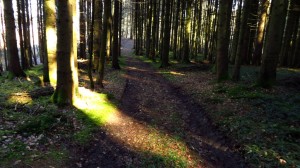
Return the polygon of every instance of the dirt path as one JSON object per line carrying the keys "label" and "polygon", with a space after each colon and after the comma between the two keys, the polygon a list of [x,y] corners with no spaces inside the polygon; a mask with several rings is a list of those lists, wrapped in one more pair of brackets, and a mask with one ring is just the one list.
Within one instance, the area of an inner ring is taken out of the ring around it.
{"label": "dirt path", "polygon": [[127,81],[125,90],[121,100],[121,104],[112,120],[105,125],[102,132],[95,139],[88,148],[82,149],[82,154],[81,159],[74,164],[79,167],[144,167],[150,165],[157,167],[167,166],[172,167],[245,167],[243,160],[233,149],[223,136],[215,130],[215,129],[206,118],[201,107],[192,100],[189,96],[182,93],[181,89],[176,87],[153,69],[150,65],[132,57],[132,53],[133,41],[126,39],[122,40],[122,55],[126,57],[126,79]]}

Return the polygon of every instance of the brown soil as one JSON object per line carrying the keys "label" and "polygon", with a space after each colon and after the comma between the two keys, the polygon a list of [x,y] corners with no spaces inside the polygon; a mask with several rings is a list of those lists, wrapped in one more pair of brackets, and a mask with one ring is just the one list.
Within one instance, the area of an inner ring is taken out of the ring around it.
{"label": "brown soil", "polygon": [[[73,157],[70,167],[142,167],[146,165],[143,161],[145,157],[169,157],[167,150],[173,151],[183,157],[188,158],[189,162],[188,167],[246,167],[244,160],[238,153],[237,148],[230,140],[217,131],[217,130],[206,117],[204,109],[177,85],[172,84],[148,64],[132,57],[132,41],[126,39],[122,41],[122,55],[126,57],[126,84],[124,92],[120,100],[120,104],[114,121],[107,123],[95,137],[93,142],[86,146],[77,148]],[[198,71],[199,67],[192,67],[192,70]],[[190,71],[190,69],[181,69],[181,71]],[[151,163],[155,166],[157,164]]]}

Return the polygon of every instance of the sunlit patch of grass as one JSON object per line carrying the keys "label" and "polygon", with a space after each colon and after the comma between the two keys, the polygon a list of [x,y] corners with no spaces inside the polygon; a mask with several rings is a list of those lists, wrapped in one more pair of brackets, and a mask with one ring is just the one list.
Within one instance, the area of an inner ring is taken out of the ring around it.
{"label": "sunlit patch of grass", "polygon": [[87,89],[80,87],[79,90],[79,94],[80,96],[75,100],[74,105],[74,106],[80,110],[96,123],[99,125],[102,125],[108,122],[116,122],[116,116],[115,118],[116,112],[116,107],[111,103],[109,101],[106,94],[99,93],[93,92]]}

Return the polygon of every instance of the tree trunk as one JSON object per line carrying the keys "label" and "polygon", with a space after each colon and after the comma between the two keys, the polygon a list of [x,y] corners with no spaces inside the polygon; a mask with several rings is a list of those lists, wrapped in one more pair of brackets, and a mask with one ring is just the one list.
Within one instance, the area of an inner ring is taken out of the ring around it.
{"label": "tree trunk", "polygon": [[147,27],[146,36],[146,54],[145,54],[148,59],[150,56],[150,49],[152,40],[151,37],[151,33],[152,17],[152,7],[153,9],[152,5],[152,3],[153,5],[152,0],[150,0],[148,6],[147,17],[146,21],[147,19],[147,25],[146,29]]}
{"label": "tree trunk", "polygon": [[104,0],[104,12],[103,27],[102,32],[103,36],[101,39],[100,59],[99,63],[98,74],[96,82],[102,88],[104,88],[103,82],[104,76],[104,70],[105,58],[107,42],[108,33],[109,17],[111,9],[111,0]]}
{"label": "tree trunk", "polygon": [[[283,37],[283,41],[280,56],[280,65],[283,66],[290,66],[294,63],[292,63],[292,58],[291,58],[293,54],[291,54],[293,51],[293,46],[295,45],[292,40],[294,36],[297,36],[297,32],[298,26],[299,16],[300,12],[298,11],[292,10],[293,6],[297,6],[300,5],[300,2],[299,4],[298,0],[290,0],[289,5],[289,10],[287,14],[287,19],[284,33]],[[295,29],[296,26],[296,31],[294,31]]]}
{"label": "tree trunk", "polygon": [[4,7],[5,28],[6,30],[6,41],[8,60],[8,70],[12,76],[21,77],[25,77],[26,75],[22,69],[20,65],[20,61],[19,61],[17,44],[15,28],[16,28],[15,25],[14,13],[13,8],[12,1],[11,1],[5,0],[7,1],[3,1]]}
{"label": "tree trunk", "polygon": [[102,30],[102,8],[103,10],[102,1],[100,0],[95,0],[95,5],[94,10],[95,8],[94,25],[94,29],[93,37],[94,35],[93,42],[93,69],[96,70],[99,68],[99,64],[100,54],[101,43],[102,35],[104,35],[105,34],[101,34]]}
{"label": "tree trunk", "polygon": [[284,29],[287,11],[287,7],[288,1],[284,0],[272,0],[270,16],[268,28],[266,36],[265,47],[264,46],[263,57],[260,72],[258,80],[258,84],[262,86],[263,87],[270,87],[275,83],[276,79],[276,69],[278,61],[280,50],[281,49],[282,37]]}
{"label": "tree trunk", "polygon": [[[245,55],[245,49],[247,41],[248,43],[247,39],[248,35],[247,34],[245,35],[246,30],[247,32],[247,23],[249,14],[250,6],[252,0],[245,0],[242,15],[240,29],[239,34],[239,38],[237,50],[235,58],[235,63],[232,78],[234,81],[238,81],[240,78],[240,69],[244,53]],[[246,36],[246,40],[245,38]]]}
{"label": "tree trunk", "polygon": [[80,3],[79,7],[80,11],[80,36],[79,57],[83,59],[86,59],[86,5],[85,0],[80,0],[80,2],[78,3]]}
{"label": "tree trunk", "polygon": [[263,46],[263,42],[265,31],[267,17],[267,13],[268,9],[270,3],[269,0],[261,0],[260,5],[261,3],[261,6],[259,20],[257,31],[256,39],[255,44],[253,55],[253,64],[256,65],[260,65],[261,61],[262,51]]}
{"label": "tree trunk", "polygon": [[166,9],[165,14],[164,33],[163,40],[162,57],[161,68],[169,66],[169,56],[170,40],[170,8],[170,0],[165,0],[165,5]]}
{"label": "tree trunk", "polygon": [[192,4],[191,0],[186,0],[185,3],[186,14],[185,21],[185,34],[184,43],[183,56],[181,62],[186,63],[190,63],[189,57],[190,51],[190,42],[191,26],[191,2]]}
{"label": "tree trunk", "polygon": [[57,81],[57,63],[56,58],[57,60],[56,51],[57,42],[56,27],[56,17],[55,0],[44,0],[45,17],[46,35],[45,39],[47,43],[46,44],[45,49],[47,53],[48,60],[49,72],[50,81],[51,85],[55,86]]}
{"label": "tree trunk", "polygon": [[217,38],[217,80],[219,81],[226,80],[228,77],[228,50],[230,34],[230,24],[231,18],[232,0],[220,0],[220,5],[218,17]]}
{"label": "tree trunk", "polygon": [[113,42],[112,59],[112,68],[115,69],[120,69],[119,60],[118,61],[119,53],[119,40],[118,36],[119,30],[118,31],[119,25],[119,12],[120,4],[119,0],[115,0],[114,7],[114,14],[113,31]]}
{"label": "tree trunk", "polygon": [[95,14],[95,1],[97,0],[92,0],[92,10],[91,25],[88,27],[90,27],[89,34],[89,59],[88,74],[90,82],[90,86],[91,90],[94,90],[94,84],[92,72],[93,66],[93,56],[92,58],[93,52],[93,41],[94,41],[93,39],[94,35],[93,37],[94,30]]}
{"label": "tree trunk", "polygon": [[76,50],[76,46],[74,46],[74,40],[73,27],[73,11],[76,6],[75,0],[58,0],[57,3],[57,66],[57,84],[56,89],[52,97],[54,102],[60,106],[63,105],[68,105],[72,104],[74,99],[75,93],[75,86],[76,80],[74,76],[72,71],[75,63],[73,58],[75,54]]}

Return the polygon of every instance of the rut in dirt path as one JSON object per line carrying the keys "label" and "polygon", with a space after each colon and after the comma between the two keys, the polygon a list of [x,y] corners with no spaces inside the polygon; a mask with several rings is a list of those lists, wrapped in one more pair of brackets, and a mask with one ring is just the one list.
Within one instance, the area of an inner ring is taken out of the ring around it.
{"label": "rut in dirt path", "polygon": [[121,101],[120,105],[107,123],[101,127],[101,131],[96,136],[94,140],[89,146],[79,150],[75,166],[86,167],[170,167],[245,167],[244,163],[242,158],[234,152],[229,144],[221,134],[217,133],[206,118],[200,106],[195,103],[177,87],[172,84],[156,71],[148,64],[137,59],[132,56],[133,41],[125,39],[122,42],[122,54],[126,59],[126,73],[125,77],[127,82]]}

